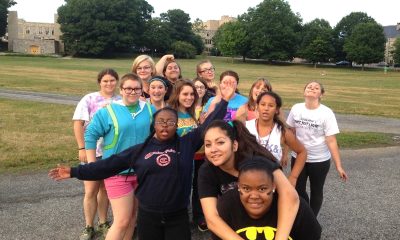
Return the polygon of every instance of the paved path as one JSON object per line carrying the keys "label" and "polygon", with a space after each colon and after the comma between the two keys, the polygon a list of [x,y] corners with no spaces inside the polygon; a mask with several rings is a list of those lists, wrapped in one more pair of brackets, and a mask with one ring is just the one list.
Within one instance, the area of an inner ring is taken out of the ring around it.
{"label": "paved path", "polygon": [[[399,165],[400,147],[388,147],[388,148],[354,150],[343,150],[342,155],[345,167],[350,177],[349,181],[345,183],[340,181],[333,166],[327,178],[325,189],[325,199],[320,213],[319,220],[323,228],[322,239],[336,240],[359,239],[400,239],[400,174]],[[49,179],[46,172],[36,172],[27,174],[6,174],[0,175],[0,240],[7,240],[15,239],[24,240],[59,239],[69,240],[78,239],[83,224],[82,209],[82,184],[77,180],[69,180],[61,182],[55,182]],[[207,239],[208,235],[193,230],[193,240]]]}
{"label": "paved path", "polygon": [[[327,177],[325,188],[325,199],[320,213],[319,220],[323,228],[322,239],[332,240],[361,239],[400,239],[400,169],[399,164],[400,146],[394,147],[341,151],[344,166],[351,179],[345,184],[339,180],[333,165]],[[22,174],[0,174],[0,240],[17,239],[21,240],[30,239],[34,240],[45,239],[77,239],[83,225],[82,208],[82,184],[77,180],[70,180],[62,182],[55,182],[48,179],[46,171]],[[337,115],[338,121],[342,130],[387,132],[400,134],[400,120],[375,117],[370,117],[347,115]],[[0,97],[23,98],[23,99],[68,104],[75,104],[79,98],[66,96],[61,97],[56,94],[24,93],[7,92],[0,90]],[[193,229],[193,240],[207,239],[209,235],[200,233]]]}

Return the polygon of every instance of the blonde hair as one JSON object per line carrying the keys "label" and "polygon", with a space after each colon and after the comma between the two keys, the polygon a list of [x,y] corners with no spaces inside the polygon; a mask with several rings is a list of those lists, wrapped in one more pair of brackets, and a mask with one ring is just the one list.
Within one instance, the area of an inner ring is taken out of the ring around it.
{"label": "blonde hair", "polygon": [[156,73],[155,63],[153,59],[149,56],[147,55],[138,55],[134,60],[132,64],[131,71],[132,73],[137,74],[137,71],[138,65],[144,61],[148,61],[150,64],[152,71],[151,75],[154,76]]}

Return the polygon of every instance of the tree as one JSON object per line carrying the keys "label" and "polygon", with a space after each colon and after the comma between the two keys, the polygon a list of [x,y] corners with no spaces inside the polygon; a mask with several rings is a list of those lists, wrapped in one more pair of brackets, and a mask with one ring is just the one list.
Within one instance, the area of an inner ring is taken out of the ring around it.
{"label": "tree", "polygon": [[367,23],[361,23],[356,26],[353,30],[351,36],[346,39],[344,46],[344,50],[346,53],[349,60],[357,62],[358,64],[362,64],[362,68],[364,69],[364,64],[369,63],[373,63],[381,61],[384,57],[385,45],[386,40],[382,26],[378,24],[373,22]]}
{"label": "tree", "polygon": [[58,22],[60,23],[63,34],[62,38],[66,46],[67,52],[85,56],[103,56],[117,52],[128,51],[134,47],[137,47],[140,42],[141,37],[145,30],[145,25],[146,21],[150,20],[154,8],[144,0],[66,0],[66,3],[58,9],[58,13],[59,17]]}
{"label": "tree", "polygon": [[376,22],[373,18],[368,16],[366,13],[360,12],[353,12],[348,15],[342,18],[333,30],[334,40],[335,38],[334,45],[336,53],[336,60],[342,60],[347,59],[346,54],[343,50],[344,43],[346,38],[350,37],[354,29],[358,24],[362,23],[373,22],[377,23]]}
{"label": "tree", "polygon": [[250,43],[247,31],[243,22],[239,21],[229,22],[222,25],[217,31],[215,35],[213,40],[218,50],[225,56],[229,56],[233,57],[239,55],[241,55],[244,61],[250,49]]}
{"label": "tree", "polygon": [[161,22],[163,22],[166,28],[169,33],[169,37],[173,42],[178,41],[183,41],[189,43],[195,47],[198,54],[202,52],[204,48],[204,45],[200,37],[194,34],[192,27],[192,23],[190,22],[190,18],[189,14],[188,14],[183,11],[179,9],[172,9],[174,10],[169,10],[165,13],[161,13],[160,16]]}
{"label": "tree", "polygon": [[302,34],[302,38],[298,52],[298,56],[306,59],[314,63],[321,62],[326,62],[330,60],[330,58],[334,57],[334,51],[332,39],[332,29],[330,25],[326,20],[320,19],[316,19],[308,23],[303,26]]}
{"label": "tree", "polygon": [[205,27],[202,20],[198,18],[196,18],[194,22],[192,24],[192,29],[195,34],[199,34],[206,29],[205,28]]}
{"label": "tree", "polygon": [[194,46],[187,42],[181,41],[175,41],[171,46],[171,50],[174,54],[175,57],[179,58],[190,59],[194,59],[196,54],[196,50]]}
{"label": "tree", "polygon": [[190,22],[190,18],[189,14],[188,14],[183,11],[179,9],[172,9],[174,10],[169,10],[165,13],[161,13],[160,15],[161,21],[165,23],[167,28],[170,33],[171,38],[178,41],[187,41],[187,43],[190,39],[190,37],[193,33],[192,30],[192,26]]}
{"label": "tree", "polygon": [[7,20],[8,12],[8,8],[16,4],[16,2],[12,0],[0,0],[0,37],[5,35],[7,26]]}
{"label": "tree", "polygon": [[156,52],[159,54],[165,54],[167,50],[168,50],[172,43],[172,39],[171,39],[167,28],[160,18],[153,18],[146,23],[146,29],[143,35],[141,46],[142,44],[143,48],[151,50],[152,52]]}
{"label": "tree", "polygon": [[394,43],[393,47],[394,49],[392,53],[393,55],[394,63],[397,64],[395,65],[400,64],[400,38],[397,38]]}
{"label": "tree", "polygon": [[240,16],[240,20],[246,23],[248,35],[251,42],[251,51],[249,52],[250,56],[257,58],[265,58],[271,60],[291,60],[297,51],[301,28],[301,21],[300,17],[294,14],[286,1],[282,0],[265,0],[254,8],[250,8],[247,13]]}
{"label": "tree", "polygon": [[334,49],[330,42],[327,42],[326,40],[319,38],[318,38],[314,40],[304,49],[304,54],[303,56],[308,60],[314,63],[314,67],[316,67],[317,63],[320,62],[328,62],[334,52]]}

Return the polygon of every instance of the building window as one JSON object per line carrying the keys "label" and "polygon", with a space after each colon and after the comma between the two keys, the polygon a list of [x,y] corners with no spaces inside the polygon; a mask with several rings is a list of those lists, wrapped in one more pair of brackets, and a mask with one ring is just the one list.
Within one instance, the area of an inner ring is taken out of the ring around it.
{"label": "building window", "polygon": [[26,29],[26,34],[30,34],[30,30],[28,29]]}

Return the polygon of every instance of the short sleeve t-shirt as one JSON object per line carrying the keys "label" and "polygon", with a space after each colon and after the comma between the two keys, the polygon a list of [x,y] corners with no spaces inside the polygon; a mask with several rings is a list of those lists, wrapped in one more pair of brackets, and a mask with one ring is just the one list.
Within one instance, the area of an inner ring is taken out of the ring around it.
{"label": "short sleeve t-shirt", "polygon": [[[243,105],[247,103],[248,99],[245,97],[241,95],[236,93],[234,97],[233,98],[229,100],[228,105],[226,116],[224,118],[225,121],[229,121],[237,119],[236,118],[236,113],[239,108]],[[207,112],[210,105],[214,98],[215,97],[213,97],[209,99],[203,110],[203,112]]]}
{"label": "short sleeve t-shirt", "polygon": [[[287,119],[287,123],[290,127],[294,127],[296,131],[296,136],[301,143],[303,144],[307,151],[307,158],[306,162],[320,162],[329,160],[331,156],[330,152],[326,143],[325,137],[338,134],[339,130],[335,116],[331,109],[322,104],[316,109],[307,109],[304,103],[298,103],[293,106]],[[296,157],[296,154],[292,152],[292,156]]]}
{"label": "short sleeve t-shirt", "polygon": [[179,136],[183,136],[189,132],[193,129],[197,127],[197,123],[196,122],[189,113],[186,113],[178,112],[178,121],[177,126],[178,124],[177,133]]}
{"label": "short sleeve t-shirt", "polygon": [[[278,215],[277,200],[278,198],[276,192],[273,201],[268,212],[259,219],[254,219],[249,216],[240,200],[239,192],[235,188],[235,191],[230,191],[219,198],[217,205],[218,213],[225,222],[244,239],[259,240],[270,240],[275,239],[275,235],[277,228],[277,221]],[[321,232],[321,228],[311,209],[303,199],[300,199],[300,204],[290,235],[290,239],[297,240],[316,240],[320,239]],[[217,236],[213,235],[213,239],[219,239]]]}
{"label": "short sleeve t-shirt", "polygon": [[[85,121],[84,126],[85,129],[93,117],[96,112],[100,109],[115,101],[121,100],[121,96],[117,95],[110,98],[106,98],[101,95],[100,92],[94,92],[86,95],[81,99],[77,105],[72,120],[80,120]],[[99,139],[96,150],[96,157],[102,156],[102,139]]]}

